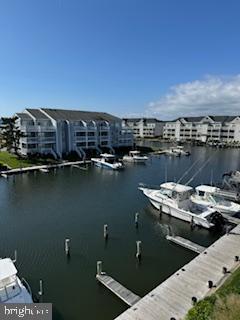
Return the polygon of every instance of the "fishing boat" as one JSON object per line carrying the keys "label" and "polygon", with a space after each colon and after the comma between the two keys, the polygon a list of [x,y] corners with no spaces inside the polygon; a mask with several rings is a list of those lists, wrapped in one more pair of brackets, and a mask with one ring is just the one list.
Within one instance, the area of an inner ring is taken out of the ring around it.
{"label": "fishing boat", "polygon": [[165,150],[165,155],[172,156],[180,157],[181,156],[181,152],[180,151],[175,149],[174,147],[170,148]]}
{"label": "fishing boat", "polygon": [[121,162],[117,162],[115,156],[111,154],[103,153],[105,154],[100,154],[100,158],[91,158],[91,160],[94,164],[96,166],[100,167],[114,170],[118,170],[123,168],[123,164]]}
{"label": "fishing boat", "polygon": [[129,155],[125,155],[123,158],[123,161],[128,162],[141,163],[145,163],[148,159],[148,157],[143,155],[141,155],[140,151],[134,150],[135,151],[131,151],[130,150]]}
{"label": "fishing boat", "polygon": [[17,270],[15,266],[13,261],[9,258],[0,259],[0,303],[33,303],[33,301],[30,287],[24,279],[20,280],[17,275]]}
{"label": "fishing boat", "polygon": [[200,205],[207,206],[216,210],[222,213],[225,213],[231,215],[235,215],[236,213],[240,213],[240,205],[234,202],[224,199],[224,197],[219,194],[219,188],[211,186],[203,185],[201,185],[195,188],[196,192],[196,193],[191,196],[191,200],[195,203]]}
{"label": "fishing boat", "polygon": [[215,210],[211,208],[194,203],[191,200],[191,195],[194,191],[192,187],[180,184],[173,182],[167,182],[160,185],[160,189],[152,189],[147,187],[141,186],[139,188],[143,193],[150,201],[153,206],[157,209],[164,213],[192,224],[200,226],[208,229],[216,225],[223,223],[223,219],[221,215]]}
{"label": "fishing boat", "polygon": [[185,151],[183,146],[177,146],[171,149],[173,149],[173,152],[177,152],[176,153],[181,155],[179,156],[183,155],[188,156],[190,155],[190,152],[189,151]]}

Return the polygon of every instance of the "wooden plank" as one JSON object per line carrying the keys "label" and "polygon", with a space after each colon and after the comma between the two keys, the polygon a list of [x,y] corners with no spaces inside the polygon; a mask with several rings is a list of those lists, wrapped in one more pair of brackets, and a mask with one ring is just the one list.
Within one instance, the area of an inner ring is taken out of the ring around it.
{"label": "wooden plank", "polygon": [[[116,318],[116,320],[168,320],[172,318],[177,320],[184,319],[187,312],[192,306],[192,297],[196,297],[198,300],[202,299],[218,288],[226,278],[222,269],[224,265],[230,272],[240,266],[240,262],[234,260],[235,256],[240,256],[240,224],[229,233],[223,236],[212,245],[201,253],[194,259],[176,272],[161,284],[140,300],[132,307]],[[209,289],[208,284],[209,280],[213,281],[215,288]]]}
{"label": "wooden plank", "polygon": [[111,277],[105,274],[100,274],[102,275],[96,275],[96,279],[107,288],[117,296],[129,306],[132,306],[141,299],[140,297],[133,293]]}
{"label": "wooden plank", "polygon": [[185,248],[195,252],[198,253],[204,252],[203,251],[207,248],[203,246],[202,246],[191,241],[187,239],[183,238],[179,236],[171,236],[167,235],[166,238],[168,240]]}

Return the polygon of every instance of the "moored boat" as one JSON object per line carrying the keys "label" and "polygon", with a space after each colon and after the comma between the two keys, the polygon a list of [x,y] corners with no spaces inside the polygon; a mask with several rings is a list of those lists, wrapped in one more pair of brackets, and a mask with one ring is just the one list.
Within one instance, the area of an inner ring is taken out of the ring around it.
{"label": "moored boat", "polygon": [[138,187],[143,193],[150,201],[153,206],[160,211],[172,216],[192,224],[198,225],[208,229],[218,224],[223,224],[223,219],[221,215],[213,209],[200,205],[196,204],[191,201],[191,195],[193,192],[193,187],[187,186],[172,182],[168,182],[160,185],[160,189],[153,189],[145,187]]}
{"label": "moored boat", "polygon": [[140,151],[134,150],[135,151],[131,151],[130,150],[129,155],[125,155],[123,158],[123,161],[128,162],[141,163],[145,163],[148,159],[148,157],[143,155],[141,155]]}
{"label": "moored boat", "polygon": [[196,192],[196,193],[191,196],[191,199],[194,203],[212,208],[222,213],[233,215],[237,213],[240,213],[240,205],[232,201],[231,201],[224,199],[224,197],[219,194],[219,189],[215,187],[211,186],[203,185],[201,185],[195,188]]}
{"label": "moored boat", "polygon": [[115,156],[111,154],[103,153],[105,154],[100,154],[100,158],[91,158],[91,160],[94,164],[95,165],[99,167],[115,170],[119,170],[123,168],[123,164],[121,162],[117,162]]}
{"label": "moored boat", "polygon": [[[17,275],[17,270],[13,262],[10,258],[3,258],[5,259],[0,259],[0,303],[33,303],[32,295],[30,289],[29,285],[27,284],[26,280],[20,280]],[[22,283],[25,282],[26,286]]]}

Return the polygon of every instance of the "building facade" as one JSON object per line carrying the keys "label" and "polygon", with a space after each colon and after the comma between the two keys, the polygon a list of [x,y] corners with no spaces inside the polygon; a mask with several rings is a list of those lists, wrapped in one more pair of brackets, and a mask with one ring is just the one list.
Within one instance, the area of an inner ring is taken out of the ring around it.
{"label": "building facade", "polygon": [[163,133],[163,137],[168,140],[183,141],[189,141],[212,142],[218,142],[229,143],[240,142],[240,116],[206,116],[202,117],[187,117],[179,118],[173,121],[166,122],[164,126]]}
{"label": "building facade", "polygon": [[24,135],[20,140],[20,153],[24,155],[40,153],[41,154],[50,154],[57,158],[62,158],[63,154],[68,154],[72,152],[77,152],[80,157],[85,157],[86,150],[90,149],[94,149],[101,152],[101,148],[109,148],[109,150],[114,151],[114,148],[123,147],[129,147],[133,146],[133,135],[131,130],[122,127],[122,120],[107,113],[70,110],[52,109],[43,108],[39,109],[26,109],[21,113],[16,113],[17,120],[16,124]]}
{"label": "building facade", "polygon": [[139,138],[146,138],[161,137],[163,134],[163,130],[164,122],[154,118],[124,118],[122,124],[123,122],[123,127],[132,129],[133,131],[134,137]]}

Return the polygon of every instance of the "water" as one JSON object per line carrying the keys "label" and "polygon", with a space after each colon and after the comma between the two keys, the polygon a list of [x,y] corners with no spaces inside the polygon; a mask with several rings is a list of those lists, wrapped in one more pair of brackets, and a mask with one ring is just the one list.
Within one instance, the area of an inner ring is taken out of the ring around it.
{"label": "water", "polygon": [[[197,158],[203,162],[215,153],[211,161],[196,178],[192,184],[209,183],[212,169],[214,180],[220,180],[223,172],[239,168],[239,150],[235,149],[214,150],[201,147],[193,147],[191,157],[173,158],[162,157],[152,159],[147,165],[129,165],[122,173],[97,168],[93,168],[86,172],[75,168],[59,169],[56,174],[31,173],[9,178],[0,180],[0,244],[0,256],[13,256],[14,250],[18,251],[17,266],[21,275],[29,281],[34,293],[38,293],[39,279],[44,279],[44,301],[54,303],[54,320],[66,319],[71,320],[83,319],[94,320],[111,320],[127,308],[123,303],[95,281],[97,259],[103,261],[103,269],[138,295],[143,296],[179,268],[191,260],[196,254],[165,241],[167,225],[171,225],[176,233],[204,245],[209,245],[221,235],[204,229],[191,231],[188,224],[165,215],[159,221],[155,215],[156,211],[149,205],[148,201],[137,188],[139,181],[151,184],[159,184],[165,180],[166,167],[169,180],[177,180]],[[141,240],[143,253],[142,265],[138,265],[135,258],[136,240]],[[68,236],[71,240],[71,259],[67,259],[64,252],[64,240]],[[103,226],[106,222],[109,227],[109,242],[105,243],[103,237]],[[140,222],[139,229],[135,230],[134,219],[135,212],[140,212]]]}

